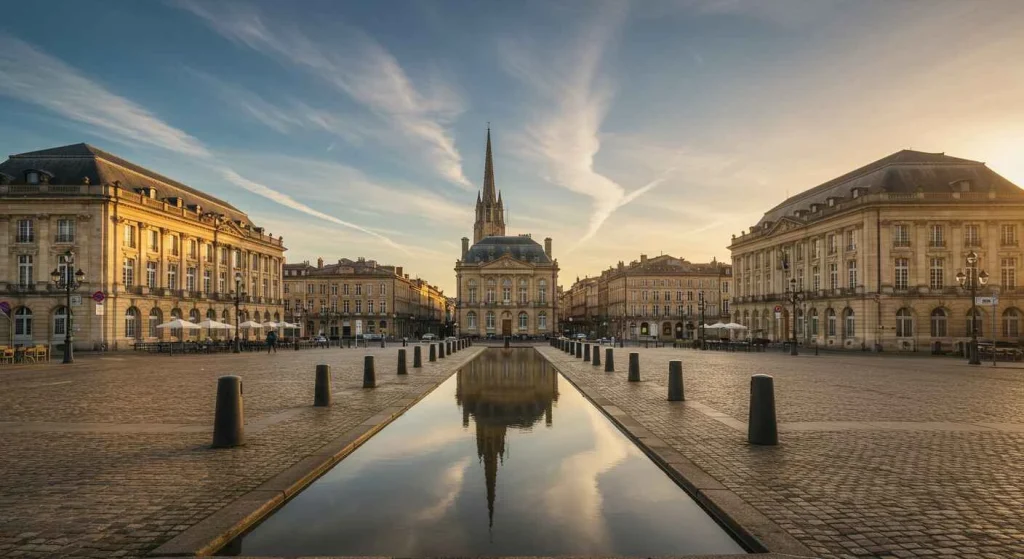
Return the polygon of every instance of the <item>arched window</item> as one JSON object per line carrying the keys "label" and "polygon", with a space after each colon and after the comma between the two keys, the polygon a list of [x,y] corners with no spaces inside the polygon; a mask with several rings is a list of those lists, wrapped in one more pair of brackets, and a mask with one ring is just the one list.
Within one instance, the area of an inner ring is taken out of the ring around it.
{"label": "arched window", "polygon": [[265,322],[269,322],[270,320],[270,315],[269,311],[265,311],[263,317],[263,321]]}
{"label": "arched window", "polygon": [[518,297],[519,304],[526,304],[528,300],[528,282],[524,279],[519,280]]}
{"label": "arched window", "polygon": [[896,312],[896,337],[912,337],[914,334],[912,312],[906,308],[902,308]]}
{"label": "arched window", "polygon": [[475,311],[471,311],[467,313],[467,330],[475,330],[477,327],[477,315]]}
{"label": "arched window", "polygon": [[832,337],[836,336],[837,326],[837,318],[834,309],[828,308],[826,311],[826,316],[827,336]]}
{"label": "arched window", "polygon": [[930,333],[931,337],[947,337],[947,312],[942,308],[936,308],[931,312],[930,319]]}
{"label": "arched window", "polygon": [[[180,340],[182,337],[182,329],[177,328],[173,328],[169,331],[171,336]],[[171,310],[171,319],[182,319],[182,313],[180,309],[176,308]]]}
{"label": "arched window", "polygon": [[742,324],[748,328],[748,330],[751,326],[750,317],[750,312],[748,311],[744,311],[743,315]]}
{"label": "arched window", "polygon": [[489,331],[493,331],[495,328],[495,313],[492,311],[488,311],[486,314],[486,329]]}
{"label": "arched window", "polygon": [[538,313],[538,330],[543,331],[547,329],[547,316],[546,312],[542,311]]}
{"label": "arched window", "polygon": [[68,318],[67,307],[61,306],[54,310],[52,328],[53,338],[57,339],[66,335],[68,323]]}
{"label": "arched window", "polygon": [[154,338],[158,338],[160,334],[157,326],[162,323],[161,319],[162,315],[161,311],[157,308],[154,307],[149,313],[148,322],[148,337]]}
{"label": "arched window", "polygon": [[844,323],[843,328],[843,338],[854,338],[856,334],[855,312],[850,308],[846,308],[843,313],[843,319]]}
{"label": "arched window", "polygon": [[129,307],[126,311],[124,317],[124,337],[134,339],[138,338],[140,333],[139,324],[139,313],[135,307]]}
{"label": "arched window", "polygon": [[518,315],[518,326],[519,330],[523,331],[527,330],[528,326],[528,316],[525,311],[521,311]]}
{"label": "arched window", "polygon": [[502,282],[502,302],[505,304],[509,304],[511,301],[511,295],[512,285],[510,279],[504,279]]}
{"label": "arched window", "polygon": [[224,309],[221,314],[221,322],[225,323],[226,324],[231,324],[230,319],[230,314],[228,309]]}
{"label": "arched window", "polygon": [[488,279],[486,285],[486,303],[494,303],[496,299],[495,300],[495,295],[496,283],[494,279]]}
{"label": "arched window", "polygon": [[275,312],[273,316],[273,320],[276,322],[280,322],[280,314],[277,312]]}
{"label": "arched window", "polygon": [[796,314],[796,321],[797,331],[799,336],[804,336],[805,334],[804,314],[803,309],[797,309]]}
{"label": "arched window", "polygon": [[32,335],[33,318],[32,311],[27,307],[21,307],[15,311],[15,337],[31,339]]}
{"label": "arched window", "polygon": [[538,302],[542,304],[546,304],[547,292],[547,284],[546,280],[542,279],[538,281]]}
{"label": "arched window", "polygon": [[[980,337],[983,336],[983,332],[984,316],[980,309],[975,308],[968,311],[966,321],[966,335],[970,337],[973,333]],[[973,322],[972,319],[972,311],[973,309]]]}
{"label": "arched window", "polygon": [[194,308],[189,310],[189,321],[193,323],[197,323],[201,321],[199,312],[197,308]]}
{"label": "arched window", "polygon": [[216,312],[211,308],[206,311],[205,317],[210,320],[216,320]]}
{"label": "arched window", "polygon": [[1003,336],[1009,338],[1016,338],[1020,337],[1020,311],[1015,308],[1008,308],[1003,313]]}
{"label": "arched window", "polygon": [[811,335],[817,336],[819,332],[819,317],[817,309],[811,309],[810,314],[810,321]]}

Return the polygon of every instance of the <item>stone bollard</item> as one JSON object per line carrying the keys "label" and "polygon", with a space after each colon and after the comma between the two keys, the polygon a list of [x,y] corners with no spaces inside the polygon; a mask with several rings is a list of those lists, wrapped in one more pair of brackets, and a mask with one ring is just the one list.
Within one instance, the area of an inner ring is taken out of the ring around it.
{"label": "stone bollard", "polygon": [[422,368],[422,353],[420,344],[414,347],[413,360],[413,368]]}
{"label": "stone bollard", "polygon": [[370,355],[364,356],[364,365],[363,388],[375,388],[376,384],[375,367],[374,356]]}
{"label": "stone bollard", "polygon": [[384,338],[381,339],[380,347],[382,348],[386,348],[386,343]]}
{"label": "stone bollard", "polygon": [[591,344],[587,343],[585,344],[584,345],[583,356],[583,360],[586,362],[590,361],[591,357],[590,358],[591,348]]}
{"label": "stone bollard", "polygon": [[597,366],[601,364],[600,351],[600,347],[596,345],[593,349],[593,354],[592,365]]}
{"label": "stone bollard", "polygon": [[682,370],[682,360],[671,360],[669,366],[668,401],[681,401],[685,400]]}
{"label": "stone bollard", "polygon": [[445,342],[446,348],[446,352],[449,356],[450,355],[454,352],[453,347],[453,345],[451,341],[447,341]]}
{"label": "stone bollard", "polygon": [[581,359],[583,355],[583,342],[577,342],[575,350],[575,357]]}
{"label": "stone bollard", "polygon": [[437,359],[436,349],[435,344],[431,343],[430,345],[429,343],[429,361],[434,363]]}
{"label": "stone bollard", "polygon": [[605,355],[605,372],[614,372],[614,365],[613,348],[606,348]]}
{"label": "stone bollard", "polygon": [[398,352],[397,375],[407,375],[406,353],[406,349],[399,349]]}
{"label": "stone bollard", "polygon": [[748,442],[757,445],[778,445],[778,440],[773,383],[773,377],[765,374],[755,374],[751,378],[748,431]]}
{"label": "stone bollard", "polygon": [[239,376],[227,375],[218,378],[213,440],[212,448],[230,448],[244,444],[244,416],[242,396],[242,380]]}
{"label": "stone bollard", "polygon": [[330,366],[325,364],[316,365],[315,372],[315,380],[314,407],[329,407],[331,404],[331,381]]}
{"label": "stone bollard", "polygon": [[402,347],[407,347],[407,340],[404,338],[403,337],[402,343]]}
{"label": "stone bollard", "polygon": [[635,352],[631,352],[629,355],[628,378],[628,382],[640,382],[639,357],[639,353]]}
{"label": "stone bollard", "polygon": [[446,357],[445,348],[444,342],[440,342],[437,344],[438,350],[438,358],[442,359]]}

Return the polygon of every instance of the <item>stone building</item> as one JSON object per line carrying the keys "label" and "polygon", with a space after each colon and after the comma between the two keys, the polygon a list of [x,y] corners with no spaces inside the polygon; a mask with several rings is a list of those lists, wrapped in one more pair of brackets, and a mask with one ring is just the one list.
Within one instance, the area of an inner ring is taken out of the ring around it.
{"label": "stone building", "polygon": [[[9,156],[0,166],[0,246],[7,247],[0,254],[0,298],[11,306],[10,320],[0,320],[0,339],[17,344],[48,343],[62,346],[68,322],[65,292],[52,287],[51,269],[64,269],[68,251],[73,251],[74,267],[85,272],[84,284],[75,293],[71,303],[72,327],[76,349],[92,349],[104,342],[109,349],[127,349],[135,340],[172,339],[199,333],[157,330],[156,326],[177,316],[197,323],[207,317],[234,324],[236,275],[245,293],[239,312],[241,320],[281,320],[281,273],[285,249],[282,238],[270,235],[231,204],[84,143]],[[89,297],[96,292],[103,295],[101,303]]]}
{"label": "stone building", "polygon": [[[800,341],[834,348],[920,350],[936,346],[944,351],[969,337],[971,299],[955,278],[958,271],[965,269],[967,255],[973,251],[978,257],[978,271],[986,271],[992,279],[979,294],[999,294],[997,307],[978,307],[972,323],[981,337],[1017,341],[1020,337],[1021,310],[1015,271],[1022,256],[1019,236],[1024,220],[1024,192],[980,162],[933,153],[903,150],[791,197],[769,211],[750,230],[732,238],[731,247],[736,293],[732,310],[734,321],[747,325],[754,334],[772,339],[791,339],[794,325]],[[802,299],[793,311],[787,293],[791,284]]]}
{"label": "stone building", "polygon": [[501,194],[496,192],[490,134],[488,128],[486,148],[484,186],[477,200],[474,230],[474,244],[470,246],[468,238],[463,237],[461,256],[455,267],[457,283],[456,323],[458,332],[467,336],[539,336],[553,333],[555,328],[557,301],[554,290],[557,284],[558,265],[552,256],[552,240],[547,237],[543,248],[528,235],[506,236]]}
{"label": "stone building", "polygon": [[304,335],[324,335],[332,338],[371,335],[417,338],[427,333],[441,335],[446,313],[446,298],[442,290],[420,278],[412,278],[399,266],[385,265],[360,257],[355,260],[343,258],[336,263],[325,265],[321,257],[314,266],[307,262],[284,265],[284,312],[287,320],[302,325]]}
{"label": "stone building", "polygon": [[728,319],[731,294],[731,266],[714,261],[701,264],[666,255],[651,258],[640,254],[640,260],[610,268],[597,277],[578,280],[563,296],[571,310],[562,326],[568,331],[601,337],[668,340],[693,338],[701,321],[700,302],[705,304],[703,321],[710,323]]}

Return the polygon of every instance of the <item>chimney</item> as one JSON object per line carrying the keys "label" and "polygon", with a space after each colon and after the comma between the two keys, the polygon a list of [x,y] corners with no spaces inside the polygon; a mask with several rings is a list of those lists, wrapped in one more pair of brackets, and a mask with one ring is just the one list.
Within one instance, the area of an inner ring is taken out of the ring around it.
{"label": "chimney", "polygon": [[640,263],[643,264],[647,262],[647,255],[645,254],[641,254],[640,259]]}
{"label": "chimney", "polygon": [[324,262],[322,257],[319,257],[317,260],[317,267],[322,269],[323,268],[323,264]]}
{"label": "chimney", "polygon": [[396,267],[395,270],[395,274],[400,277],[403,275],[403,267]]}
{"label": "chimney", "polygon": [[552,259],[552,239],[549,237],[544,239],[544,243],[545,249],[545,253],[549,259]]}
{"label": "chimney", "polygon": [[467,254],[469,249],[469,240],[466,236],[461,239],[462,243],[462,259],[465,260]]}

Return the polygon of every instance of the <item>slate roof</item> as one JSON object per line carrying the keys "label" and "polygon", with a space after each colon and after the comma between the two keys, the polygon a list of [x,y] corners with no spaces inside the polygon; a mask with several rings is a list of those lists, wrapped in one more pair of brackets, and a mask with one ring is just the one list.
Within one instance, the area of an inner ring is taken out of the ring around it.
{"label": "slate roof", "polygon": [[767,221],[776,222],[784,216],[793,216],[796,210],[809,209],[812,203],[826,204],[829,197],[851,198],[853,188],[866,188],[868,194],[883,192],[898,193],[913,193],[919,190],[928,193],[953,192],[953,183],[963,180],[971,180],[973,192],[987,192],[991,189],[1001,196],[1024,196],[1024,191],[990,169],[981,162],[949,156],[942,153],[929,153],[910,150],[901,150],[787,199],[764,214],[758,225]]}
{"label": "slate roof", "polygon": [[32,170],[41,171],[50,174],[50,184],[61,185],[80,185],[86,177],[93,185],[120,183],[122,188],[129,190],[145,187],[156,188],[158,198],[175,197],[181,198],[185,205],[201,205],[205,211],[215,211],[246,224],[252,224],[246,214],[227,202],[85,143],[69,145],[12,155],[0,165],[0,172],[9,176],[14,184],[25,184],[25,172]]}
{"label": "slate roof", "polygon": [[519,261],[536,264],[550,264],[551,260],[544,251],[543,247],[529,237],[523,236],[492,236],[483,239],[471,247],[463,260],[464,263],[471,264],[483,263],[496,260],[506,254]]}

